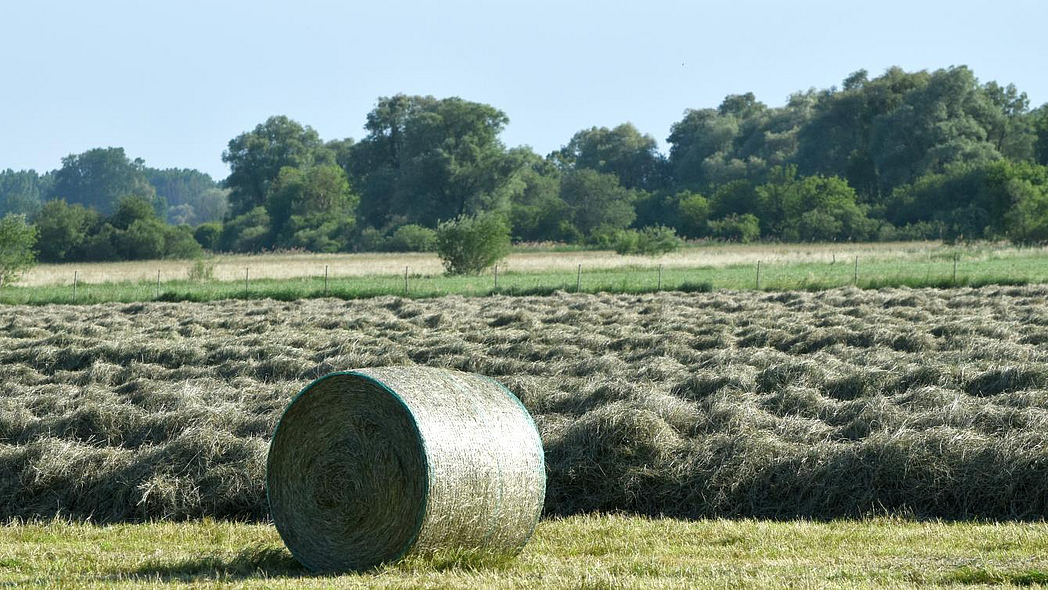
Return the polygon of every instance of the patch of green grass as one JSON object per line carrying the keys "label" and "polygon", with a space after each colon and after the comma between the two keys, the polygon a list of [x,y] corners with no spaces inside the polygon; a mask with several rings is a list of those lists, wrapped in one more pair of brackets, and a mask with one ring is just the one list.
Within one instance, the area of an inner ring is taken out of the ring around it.
{"label": "patch of green grass", "polygon": [[713,520],[689,521],[593,515],[543,521],[522,554],[514,558],[493,558],[457,552],[414,558],[366,573],[317,577],[300,566],[283,546],[272,526],[210,521],[101,526],[61,523],[0,526],[0,586],[41,587],[131,588],[144,586],[169,588],[320,588],[333,587],[366,588],[786,588],[921,586],[965,588],[974,585],[1034,586],[1048,583],[1048,525],[918,522],[894,519],[816,523],[805,521]]}
{"label": "patch of green grass", "polygon": [[326,282],[323,276],[285,279],[257,279],[249,281],[167,281],[158,288],[155,282],[128,282],[79,285],[75,294],[71,286],[12,286],[0,291],[0,303],[15,304],[91,303],[149,301],[208,301],[226,299],[271,299],[283,301],[327,297],[349,300],[391,295],[419,298],[447,296],[544,295],[559,291],[574,292],[643,293],[659,291],[762,290],[770,291],[801,290],[817,291],[849,285],[865,288],[906,287],[948,288],[961,286],[1022,285],[1048,281],[1048,259],[1038,252],[1001,258],[981,256],[960,260],[955,276],[952,257],[945,261],[931,256],[924,260],[875,258],[867,262],[860,259],[857,271],[853,260],[834,263],[816,262],[797,262],[761,265],[759,278],[756,265],[743,264],[687,268],[672,268],[626,267],[576,271],[523,272],[500,272],[496,287],[494,274],[461,277],[420,275],[380,275],[331,278]]}

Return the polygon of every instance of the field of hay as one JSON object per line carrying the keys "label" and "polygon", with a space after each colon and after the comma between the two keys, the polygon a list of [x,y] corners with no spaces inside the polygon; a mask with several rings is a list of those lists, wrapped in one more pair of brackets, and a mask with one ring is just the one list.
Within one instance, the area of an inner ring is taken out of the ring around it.
{"label": "field of hay", "polygon": [[685,517],[837,518],[887,514],[937,518],[1044,519],[1048,505],[1048,286],[967,289],[838,289],[819,292],[734,292],[621,295],[560,294],[550,297],[334,300],[107,304],[88,306],[0,306],[0,520],[64,517],[104,522],[206,517],[265,520],[264,459],[269,434],[285,404],[309,380],[337,369],[413,363],[479,372],[498,378],[519,395],[535,417],[545,444],[549,472],[548,515],[606,511]]}

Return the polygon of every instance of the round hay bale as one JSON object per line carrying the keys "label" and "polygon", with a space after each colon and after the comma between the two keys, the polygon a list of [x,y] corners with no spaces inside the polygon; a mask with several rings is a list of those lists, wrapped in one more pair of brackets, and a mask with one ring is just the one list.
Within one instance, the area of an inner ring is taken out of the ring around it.
{"label": "round hay bale", "polygon": [[541,439],[529,414],[515,396],[495,380],[480,375],[423,367],[389,367],[335,373],[322,377],[303,389],[286,409],[275,430],[267,459],[267,494],[274,523],[290,552],[304,565],[315,572],[359,571],[411,555],[424,555],[440,549],[464,549],[498,553],[519,551],[534,531],[544,503],[546,477]]}

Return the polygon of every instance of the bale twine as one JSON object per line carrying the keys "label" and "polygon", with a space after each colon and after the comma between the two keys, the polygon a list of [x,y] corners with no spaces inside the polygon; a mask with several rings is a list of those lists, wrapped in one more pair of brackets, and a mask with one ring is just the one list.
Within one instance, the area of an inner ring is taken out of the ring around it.
{"label": "bale twine", "polygon": [[267,465],[267,494],[274,523],[290,552],[304,565],[315,572],[359,571],[411,555],[423,555],[444,549],[475,549],[487,552],[518,552],[533,533],[544,503],[546,478],[541,441],[532,419],[516,397],[495,380],[480,375],[423,367],[387,367],[329,374],[310,384],[292,401],[278,423],[269,450]]}

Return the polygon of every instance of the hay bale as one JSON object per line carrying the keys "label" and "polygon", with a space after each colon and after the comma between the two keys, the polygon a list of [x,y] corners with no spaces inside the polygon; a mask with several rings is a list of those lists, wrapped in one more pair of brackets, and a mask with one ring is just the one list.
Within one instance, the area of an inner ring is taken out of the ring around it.
{"label": "hay bale", "polygon": [[546,479],[542,444],[532,419],[516,397],[496,381],[480,375],[423,367],[387,367],[329,374],[310,384],[293,400],[278,423],[270,447],[267,466],[267,492],[274,523],[291,553],[309,569],[319,572],[362,570],[411,555],[424,555],[438,550],[472,549],[498,553],[519,551],[533,533],[544,503]]}

